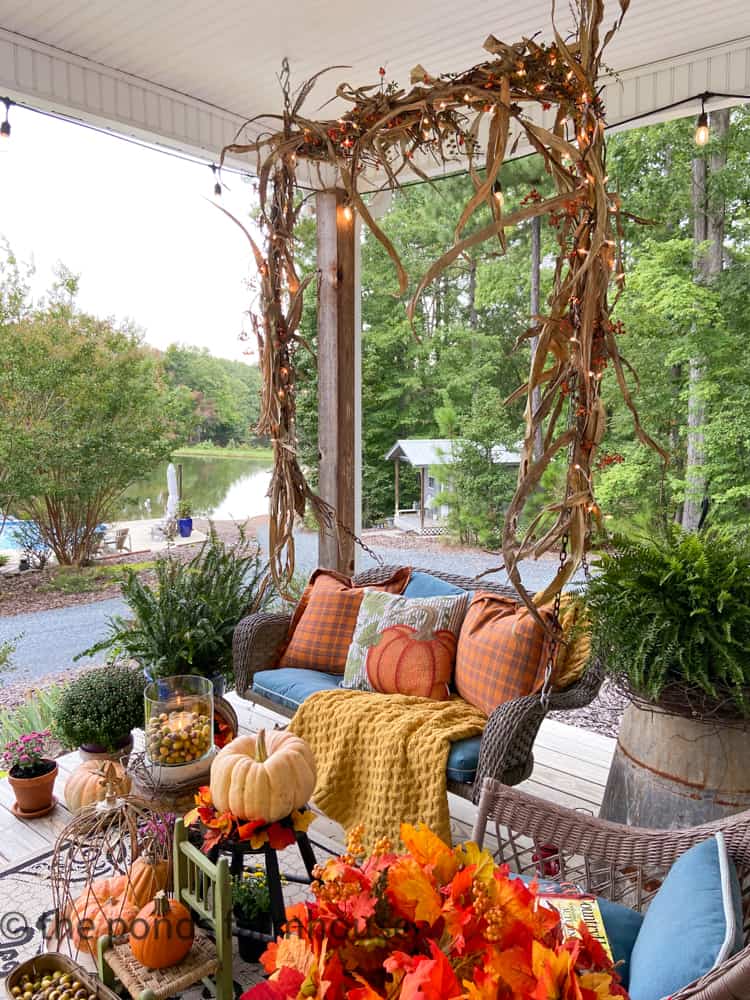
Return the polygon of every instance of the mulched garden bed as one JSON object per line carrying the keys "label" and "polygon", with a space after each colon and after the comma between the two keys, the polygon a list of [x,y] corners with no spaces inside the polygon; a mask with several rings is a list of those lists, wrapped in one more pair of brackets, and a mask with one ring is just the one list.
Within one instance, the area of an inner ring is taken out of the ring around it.
{"label": "mulched garden bed", "polygon": [[[72,593],[49,588],[58,569],[56,565],[40,571],[29,570],[23,573],[0,575],[0,615],[8,616],[86,604],[115,598],[120,595],[120,583],[104,580],[96,589]],[[140,552],[134,555],[126,554],[120,557],[106,559],[106,566],[150,562],[165,556],[165,549],[157,552]],[[237,524],[233,521],[214,522],[214,528],[221,539],[231,543],[238,539]],[[172,558],[186,561],[193,557],[201,543],[176,547],[172,551]],[[208,529],[208,520],[195,518],[195,528],[205,533]],[[147,581],[153,579],[153,572],[145,569],[140,575]],[[248,531],[253,532],[253,521],[248,523]]]}

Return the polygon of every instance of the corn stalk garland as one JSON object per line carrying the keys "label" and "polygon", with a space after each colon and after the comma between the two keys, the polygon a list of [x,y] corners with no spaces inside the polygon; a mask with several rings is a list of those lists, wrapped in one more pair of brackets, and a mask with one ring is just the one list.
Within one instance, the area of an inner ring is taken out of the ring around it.
{"label": "corn stalk garland", "polygon": [[[401,296],[408,290],[408,277],[395,247],[374,220],[359,192],[360,174],[382,171],[385,187],[398,187],[405,172],[429,180],[419,162],[427,156],[442,164],[465,155],[474,191],[456,224],[454,245],[423,275],[406,310],[412,320],[421,294],[446,267],[474,246],[496,237],[504,249],[507,228],[543,214],[557,230],[559,254],[547,313],[535,317],[523,338],[539,338],[528,381],[510,399],[526,396],[525,433],[517,488],[506,515],[502,549],[506,569],[521,597],[533,610],[534,604],[522,584],[517,563],[530,556],[538,557],[567,539],[567,553],[555,578],[535,603],[547,603],[571,577],[585,553],[598,512],[593,489],[596,452],[605,432],[606,415],[600,396],[603,372],[611,364],[624,400],[632,412],[637,437],[666,456],[641,427],[626,381],[617,343],[618,325],[610,320],[609,288],[614,282],[616,302],[624,284],[619,197],[608,190],[605,166],[604,107],[596,87],[603,51],[627,11],[629,0],[619,0],[620,16],[602,41],[599,36],[604,14],[604,0],[575,0],[576,32],[567,42],[553,26],[553,41],[546,44],[527,39],[510,46],[490,36],[483,45],[493,58],[463,73],[433,76],[420,66],[413,70],[410,91],[385,82],[382,68],[380,85],[356,88],[342,83],[335,93],[351,107],[337,120],[316,121],[303,116],[301,107],[318,77],[306,82],[292,100],[286,79],[284,114],[262,117],[280,126],[255,141],[228,145],[221,153],[256,155],[264,252],[251,240],[260,278],[259,310],[254,320],[265,386],[258,432],[272,437],[276,465],[270,489],[270,548],[274,578],[284,585],[294,571],[293,520],[310,504],[323,524],[336,526],[336,513],[310,490],[297,460],[293,360],[302,340],[298,333],[305,282],[299,279],[294,264],[294,228],[299,202],[295,173],[299,158],[316,166],[333,165],[352,210],[356,210],[393,260]],[[557,192],[546,199],[533,190],[517,210],[507,214],[493,192],[508,151],[513,123],[519,134],[509,150],[512,155],[522,135],[540,156]],[[518,522],[525,505],[551,460],[562,451],[568,455],[565,495],[545,509],[519,538]],[[523,112],[528,104],[557,109],[552,129],[543,128]],[[465,237],[466,226],[481,206],[489,206],[492,222]],[[540,428],[544,453],[534,460],[534,441]],[[537,387],[542,397],[536,410],[532,404]],[[480,129],[486,149],[480,150]]]}

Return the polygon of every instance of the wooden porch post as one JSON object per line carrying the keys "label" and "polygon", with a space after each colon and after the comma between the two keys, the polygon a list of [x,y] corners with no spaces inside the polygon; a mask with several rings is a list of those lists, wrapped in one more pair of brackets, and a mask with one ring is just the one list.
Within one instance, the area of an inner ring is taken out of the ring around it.
{"label": "wooden porch post", "polygon": [[424,466],[420,468],[420,532],[424,532],[425,512],[426,477],[427,468]]}
{"label": "wooden porch post", "polygon": [[[361,449],[359,390],[360,381],[359,348],[359,233],[357,221],[345,203],[345,193],[337,189],[316,193],[317,255],[320,278],[318,307],[318,404],[319,490],[321,497],[335,508],[339,522],[351,532],[358,535],[361,519],[360,487],[357,481],[361,474]],[[320,529],[318,565],[350,575],[355,572],[355,545],[349,533],[341,532],[337,541],[336,532]]]}
{"label": "wooden porch post", "polygon": [[400,459],[397,457],[394,461],[394,474],[395,496],[395,517],[398,517],[400,505]]}

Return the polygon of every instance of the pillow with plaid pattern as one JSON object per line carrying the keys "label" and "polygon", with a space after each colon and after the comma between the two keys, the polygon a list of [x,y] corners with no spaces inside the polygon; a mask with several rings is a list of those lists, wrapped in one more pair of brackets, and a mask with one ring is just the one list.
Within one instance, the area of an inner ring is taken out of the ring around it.
{"label": "pillow with plaid pattern", "polygon": [[[534,618],[525,606],[505,597],[487,592],[478,592],[470,604],[458,640],[455,675],[455,685],[460,697],[488,715],[498,706],[508,701],[540,690],[549,653],[549,635]],[[543,620],[551,619],[550,612],[540,609]]]}
{"label": "pillow with plaid pattern", "polygon": [[409,598],[368,591],[362,601],[341,687],[418,696],[446,700],[449,696],[449,686],[454,667],[457,639],[468,603],[468,595],[421,598]]}
{"label": "pillow with plaid pattern", "polygon": [[[278,666],[311,669],[343,675],[349,647],[351,643],[361,602],[366,591],[364,587],[355,586],[349,578],[330,570],[317,570],[312,576],[294,613],[285,645],[281,653]],[[400,568],[391,576],[373,589],[400,594],[408,584],[411,574],[411,568]]]}

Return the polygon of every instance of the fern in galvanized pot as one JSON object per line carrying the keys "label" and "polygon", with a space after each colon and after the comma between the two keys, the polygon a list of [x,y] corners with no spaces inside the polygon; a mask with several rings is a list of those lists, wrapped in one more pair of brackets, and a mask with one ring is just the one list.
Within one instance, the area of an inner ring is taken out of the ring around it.
{"label": "fern in galvanized pot", "polygon": [[193,673],[209,677],[232,674],[232,637],[235,626],[243,616],[266,609],[272,597],[266,569],[261,563],[256,544],[250,542],[242,531],[238,542],[230,546],[221,541],[211,528],[209,538],[194,557],[185,563],[172,558],[158,559],[155,570],[156,580],[153,586],[145,582],[134,572],[129,572],[121,586],[122,593],[133,614],[133,620],[118,615],[109,620],[109,635],[80,656],[107,650],[115,657],[124,657],[138,662],[151,677]]}
{"label": "fern in galvanized pot", "polygon": [[750,548],[716,528],[695,535],[671,526],[661,538],[614,538],[614,553],[600,556],[599,570],[586,589],[585,599],[592,620],[594,649],[609,672],[624,681],[636,697],[694,714],[721,712],[750,716]]}

